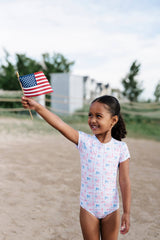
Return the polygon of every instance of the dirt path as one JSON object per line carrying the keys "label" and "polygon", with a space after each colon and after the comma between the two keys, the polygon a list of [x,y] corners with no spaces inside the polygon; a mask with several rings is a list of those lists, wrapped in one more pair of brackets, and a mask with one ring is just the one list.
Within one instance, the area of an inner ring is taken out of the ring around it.
{"label": "dirt path", "polygon": [[[57,133],[49,134],[17,135],[16,132],[9,133],[1,131],[0,144],[1,153],[0,162],[0,213],[0,240],[73,240],[78,240],[82,239],[79,223],[79,200],[80,178],[80,171],[79,154],[75,146]],[[155,240],[160,238],[159,204],[160,194],[159,186],[160,166],[160,142],[131,139],[126,139],[132,156],[130,167],[130,171],[132,186],[132,202],[131,229],[129,234],[124,237],[120,236],[119,240]]]}

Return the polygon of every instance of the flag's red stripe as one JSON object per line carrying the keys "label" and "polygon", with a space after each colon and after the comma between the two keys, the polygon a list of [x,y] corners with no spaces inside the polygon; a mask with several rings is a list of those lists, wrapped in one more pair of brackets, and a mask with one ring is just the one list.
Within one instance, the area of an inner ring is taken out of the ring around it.
{"label": "flag's red stripe", "polygon": [[47,91],[49,92],[42,92],[35,94],[24,94],[24,96],[29,97],[33,97],[40,96],[40,95],[52,93],[53,92]]}
{"label": "flag's red stripe", "polygon": [[35,97],[43,94],[52,93],[54,91],[52,90],[50,91],[42,91],[38,93],[33,94],[29,93],[31,94],[25,94],[25,93],[23,94],[27,97]]}
{"label": "flag's red stripe", "polygon": [[48,89],[52,89],[51,86],[47,85],[47,86],[38,87],[38,86],[35,88],[25,89],[23,90],[27,92],[34,91],[40,91],[41,89],[45,89],[43,90]]}
{"label": "flag's red stripe", "polygon": [[49,82],[48,81],[44,79],[45,80],[37,80],[37,84],[45,83],[49,84]]}
{"label": "flag's red stripe", "polygon": [[48,81],[46,77],[44,76],[39,76],[35,77],[37,79],[35,80],[46,79]]}
{"label": "flag's red stripe", "polygon": [[44,88],[46,89],[43,88],[38,90],[24,91],[24,93],[28,94],[33,93],[37,93],[43,91],[54,91],[50,88]]}
{"label": "flag's red stripe", "polygon": [[52,90],[53,92],[52,88],[48,87],[46,88],[36,89],[28,91],[23,90],[25,91],[23,92],[27,94],[28,92],[28,94],[31,93],[36,93],[42,91]]}
{"label": "flag's red stripe", "polygon": [[47,82],[49,81],[45,78],[40,78],[35,80],[38,82],[41,81],[47,81]]}
{"label": "flag's red stripe", "polygon": [[37,76],[41,75],[45,76],[43,72],[41,71],[39,72],[34,73],[35,76],[39,75]]}
{"label": "flag's red stripe", "polygon": [[38,92],[32,93],[24,93],[24,95],[28,96],[32,96],[42,93],[50,93],[54,91],[52,90],[47,90],[45,91],[43,90]]}

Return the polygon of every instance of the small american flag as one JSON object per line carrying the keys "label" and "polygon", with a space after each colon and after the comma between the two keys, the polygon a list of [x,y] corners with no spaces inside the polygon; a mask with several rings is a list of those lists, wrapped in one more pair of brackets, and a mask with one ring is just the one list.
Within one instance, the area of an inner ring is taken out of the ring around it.
{"label": "small american flag", "polygon": [[46,77],[43,72],[37,72],[35,73],[34,73],[22,76],[19,77],[21,83],[23,88],[24,96],[29,97],[33,97],[53,92],[53,90]]}

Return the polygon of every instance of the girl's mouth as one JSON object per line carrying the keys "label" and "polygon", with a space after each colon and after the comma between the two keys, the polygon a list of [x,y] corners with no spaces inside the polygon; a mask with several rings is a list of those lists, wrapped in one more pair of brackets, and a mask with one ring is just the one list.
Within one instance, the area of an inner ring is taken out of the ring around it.
{"label": "girl's mouth", "polygon": [[97,130],[99,128],[95,125],[92,125],[90,126],[92,130]]}

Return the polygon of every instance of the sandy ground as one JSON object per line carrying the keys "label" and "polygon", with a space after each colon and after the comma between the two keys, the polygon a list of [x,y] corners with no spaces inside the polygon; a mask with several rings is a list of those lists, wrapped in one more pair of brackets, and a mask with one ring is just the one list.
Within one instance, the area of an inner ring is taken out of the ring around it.
{"label": "sandy ground", "polygon": [[[79,201],[80,179],[80,170],[79,153],[75,146],[59,134],[53,132],[53,134],[23,134],[9,133],[2,131],[0,137],[0,234],[0,240],[78,240],[82,239],[81,231],[79,223]],[[160,239],[160,206],[159,202],[160,196],[159,182],[160,172],[160,143],[152,141],[133,139],[126,139],[132,156],[130,164],[130,172],[132,187],[132,198],[131,227],[130,232],[125,236],[119,236],[119,240],[149,240]]]}

